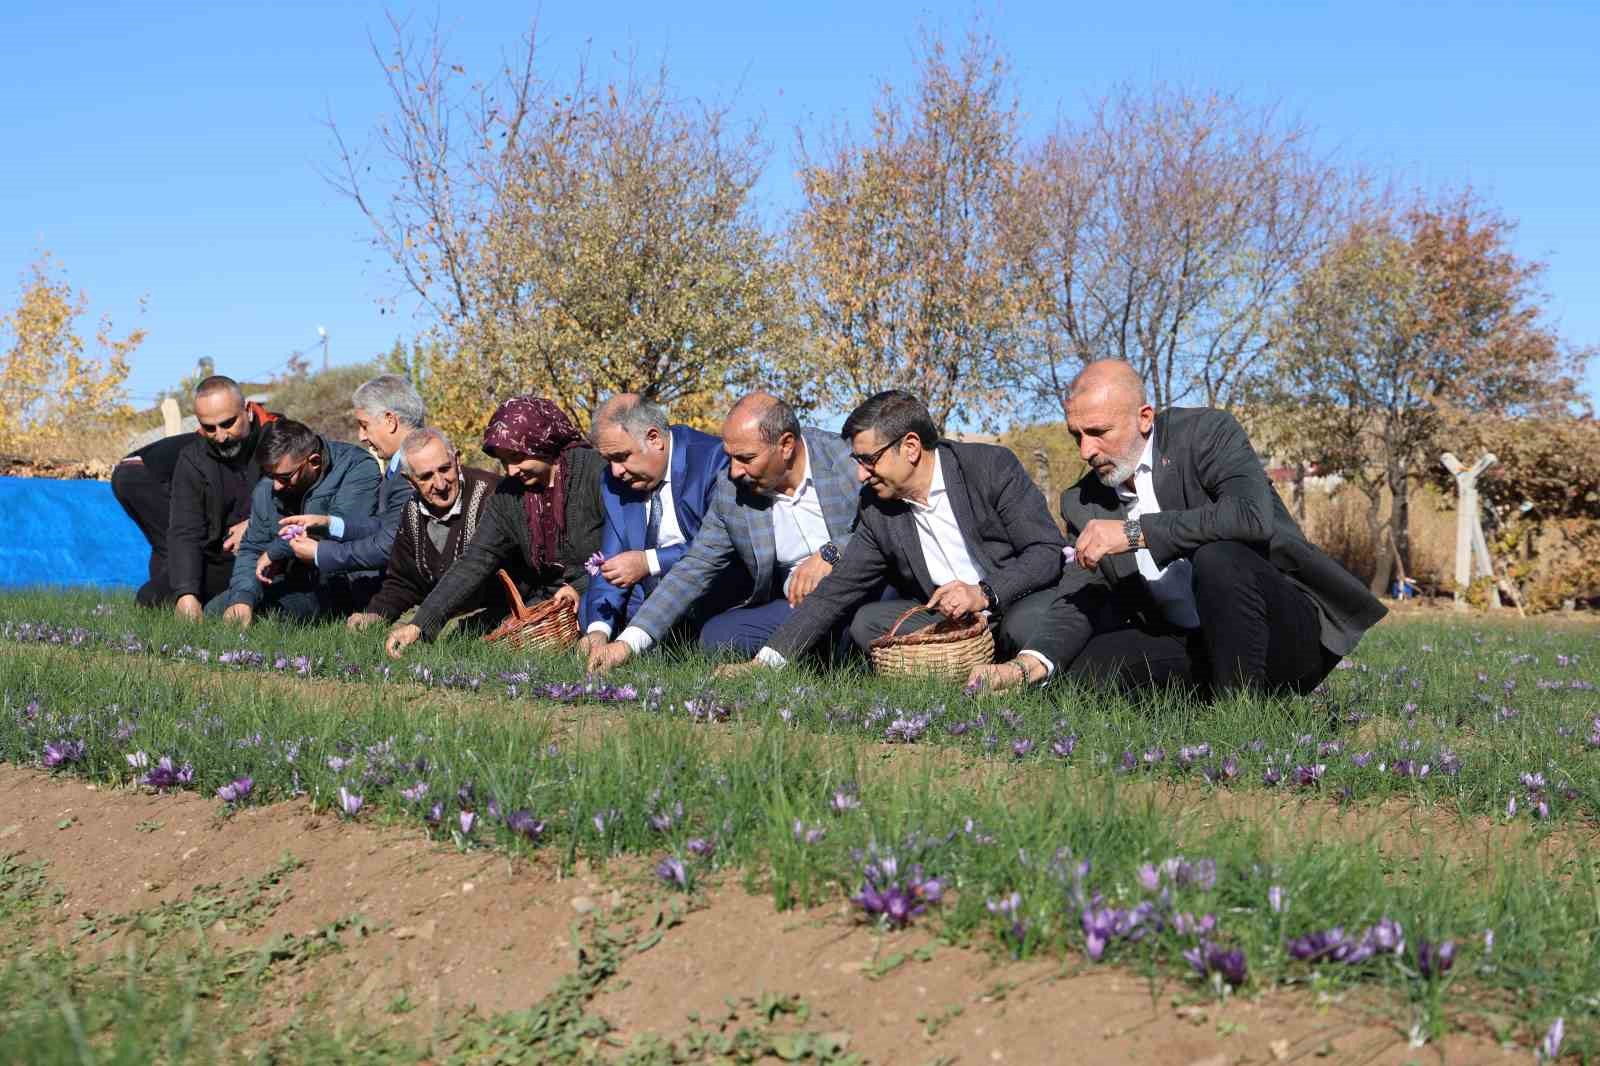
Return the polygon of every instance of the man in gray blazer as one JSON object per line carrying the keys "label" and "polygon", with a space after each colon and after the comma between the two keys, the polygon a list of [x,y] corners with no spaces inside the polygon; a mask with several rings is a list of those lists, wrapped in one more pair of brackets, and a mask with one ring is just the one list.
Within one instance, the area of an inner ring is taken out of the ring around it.
{"label": "man in gray blazer", "polygon": [[[761,664],[780,667],[812,647],[837,624],[849,618],[851,638],[864,649],[909,608],[924,607],[900,628],[910,633],[939,620],[987,614],[1000,655],[1012,657],[1002,668],[1014,678],[1043,683],[1054,671],[1061,627],[1054,622],[1064,542],[1041,494],[1009,450],[993,445],[942,442],[924,403],[907,392],[891,390],[871,396],[848,417],[842,430],[865,488],[857,530],[839,563],[750,662],[723,669],[726,674]],[[871,602],[884,581],[894,588],[900,598]]]}
{"label": "man in gray blazer", "polygon": [[1304,693],[1316,685],[1387,611],[1352,574],[1307,541],[1275,492],[1241,425],[1228,413],[1208,408],[1155,410],[1145,402],[1143,381],[1127,363],[1105,360],[1087,366],[1070,387],[1067,424],[1091,470],[1062,496],[1061,505],[1077,555],[1061,581],[1065,630],[1065,665],[1070,675],[1132,688],[1175,681],[1216,692],[1240,688]]}
{"label": "man in gray blazer", "polygon": [[732,649],[747,657],[756,652],[830,572],[849,541],[858,510],[859,486],[846,445],[835,437],[814,429],[803,429],[791,406],[764,391],[743,397],[732,409],[722,428],[723,448],[729,459],[728,476],[718,483],[711,505],[688,551],[664,577],[616,640],[592,649],[587,657],[590,671],[605,671],[661,641],[669,631],[730,578],[748,578],[752,590],[741,604],[707,619],[699,631],[699,645],[706,650]]}

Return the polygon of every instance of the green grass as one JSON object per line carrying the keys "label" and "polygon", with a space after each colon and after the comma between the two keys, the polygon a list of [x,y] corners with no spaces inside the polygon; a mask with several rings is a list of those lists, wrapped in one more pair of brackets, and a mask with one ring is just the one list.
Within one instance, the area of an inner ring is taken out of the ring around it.
{"label": "green grass", "polygon": [[[242,774],[254,778],[253,804],[299,795],[332,809],[341,787],[366,798],[360,818],[415,823],[435,801],[443,805],[438,836],[461,846],[537,850],[562,863],[626,854],[681,857],[695,876],[726,868],[783,906],[838,898],[861,889],[864,854],[886,851],[940,879],[949,895],[920,918],[948,941],[1086,966],[1076,863],[1091,863],[1081,891],[1110,907],[1152,902],[1169,919],[1136,941],[1115,940],[1105,954],[1163,981],[1193,981],[1181,956],[1197,939],[1177,930],[1177,914],[1216,915],[1215,944],[1246,952],[1252,987],[1383,985],[1401,1022],[1433,1031],[1483,1015],[1518,1018],[1515,1035],[1529,1043],[1556,1014],[1567,1018],[1570,1049],[1592,1054],[1600,971],[1600,872],[1588,847],[1600,785],[1589,737],[1600,703],[1591,687],[1600,673],[1589,632],[1429,622],[1381,626],[1317,697],[1293,700],[1240,699],[1208,707],[1173,698],[1141,704],[1074,687],[972,700],[949,688],[795,671],[709,687],[707,659],[649,656],[614,680],[634,683],[639,697],[601,710],[593,727],[564,731],[530,690],[580,677],[572,659],[511,657],[474,641],[441,641],[386,672],[377,634],[261,625],[242,636],[80,596],[0,596],[0,759],[38,766],[46,743],[81,739],[84,759],[61,769],[107,783],[133,783],[127,756],[137,750],[194,765],[194,788],[206,795]],[[1530,830],[1496,852],[1389,849],[1324,828],[1317,817],[1232,819],[1203,802],[1208,790],[1291,792],[1334,818],[1339,805],[1383,828],[1398,803],[1498,821],[1513,795]],[[1289,958],[1287,939],[1336,925],[1358,930],[1387,915],[1405,925],[1407,950],[1350,967]],[[1178,856],[1216,862],[1215,886],[1168,886],[1165,900],[1140,887],[1139,867]],[[1440,981],[1419,975],[1413,947],[1422,939],[1457,941],[1455,968]],[[522,809],[545,824],[533,840],[488,815],[490,798],[501,813]],[[1160,795],[1169,785],[1190,788],[1197,816],[1179,819]],[[265,666],[218,665],[218,655],[238,647],[262,653]],[[1017,915],[995,915],[987,904],[1016,891],[1023,901]],[[895,722],[916,740],[894,751],[880,743]],[[1297,787],[1295,769],[1325,766],[1319,783]],[[305,672],[330,684],[295,681],[294,656],[307,656]],[[1289,898],[1283,914],[1267,906],[1274,885]],[[1075,736],[1070,757],[1051,755],[1051,743]],[[425,800],[407,802],[400,789],[426,783]],[[456,818],[467,807],[479,816],[469,836]],[[709,860],[691,853],[692,839],[714,842]],[[859,808],[835,810],[840,791],[859,797]],[[1231,758],[1233,778],[1206,781]],[[1520,778],[1537,771],[1546,784],[1529,788]],[[55,634],[76,647],[37,643]]]}

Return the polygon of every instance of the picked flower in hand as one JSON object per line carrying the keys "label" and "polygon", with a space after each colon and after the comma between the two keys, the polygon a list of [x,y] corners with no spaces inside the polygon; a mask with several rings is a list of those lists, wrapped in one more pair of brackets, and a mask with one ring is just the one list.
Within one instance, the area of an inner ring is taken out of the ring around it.
{"label": "picked flower in hand", "polygon": [[279,535],[282,540],[287,541],[291,541],[301,536],[305,535],[307,531],[305,526],[300,524],[292,524],[282,528]]}
{"label": "picked flower in hand", "polygon": [[598,576],[602,567],[605,562],[605,558],[601,553],[597,551],[587,558],[584,563],[584,569],[591,577]]}
{"label": "picked flower in hand", "polygon": [[1076,565],[1077,561],[1077,552],[1075,546],[1071,545],[1064,546],[1062,553],[1064,562],[1067,566]]}

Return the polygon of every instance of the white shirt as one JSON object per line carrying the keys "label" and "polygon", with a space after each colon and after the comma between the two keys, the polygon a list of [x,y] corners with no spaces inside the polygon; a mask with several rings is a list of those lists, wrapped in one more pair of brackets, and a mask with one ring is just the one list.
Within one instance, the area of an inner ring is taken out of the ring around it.
{"label": "white shirt", "polygon": [[819,495],[812,477],[807,450],[801,472],[801,484],[793,493],[779,491],[773,498],[772,516],[776,566],[786,572],[783,589],[786,596],[794,568],[831,540]]}
{"label": "white shirt", "polygon": [[[656,547],[644,550],[648,571],[651,576],[659,576],[661,569],[657,549],[683,545],[686,541],[676,515],[671,480],[673,442],[669,432],[667,440],[665,473],[661,482],[650,497],[658,498],[661,518]],[[600,633],[609,638],[612,633],[612,626],[604,620],[597,620],[590,624],[585,633]],[[645,501],[647,528],[651,498]]]}
{"label": "white shirt", "polygon": [[[1199,621],[1193,587],[1193,564],[1186,558],[1175,559],[1165,567],[1157,565],[1147,547],[1135,550],[1135,558],[1139,572],[1146,582],[1155,605],[1169,623],[1187,629],[1198,629]],[[1133,489],[1124,484],[1116,486],[1116,492],[1127,508],[1128,517],[1135,520],[1161,510],[1155,494],[1153,482],[1153,433],[1146,439],[1142,456],[1135,472]]]}
{"label": "white shirt", "polygon": [[[985,577],[957,521],[943,474],[940,454],[935,448],[933,471],[926,504],[907,499],[931,583],[937,588],[954,580],[975,585]],[[755,656],[756,660],[772,667],[784,667],[788,659],[771,647],[762,647]],[[1040,652],[1029,649],[1019,653],[1037,660],[1046,667],[1045,681],[1054,674],[1054,663]]]}

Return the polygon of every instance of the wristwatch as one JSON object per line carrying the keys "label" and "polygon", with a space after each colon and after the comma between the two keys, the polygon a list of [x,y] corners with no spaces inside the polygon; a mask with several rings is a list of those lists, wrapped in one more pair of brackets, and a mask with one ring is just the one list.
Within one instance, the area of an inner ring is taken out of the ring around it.
{"label": "wristwatch", "polygon": [[987,601],[987,608],[990,612],[994,612],[998,610],[999,604],[998,597],[993,588],[987,580],[979,580],[978,587],[985,596]]}
{"label": "wristwatch", "polygon": [[818,555],[822,561],[832,566],[837,564],[840,554],[838,547],[830,541],[824,544],[818,551]]}
{"label": "wristwatch", "polygon": [[1128,542],[1129,550],[1134,550],[1143,546],[1143,536],[1140,522],[1136,519],[1127,519],[1123,525],[1123,530]]}

